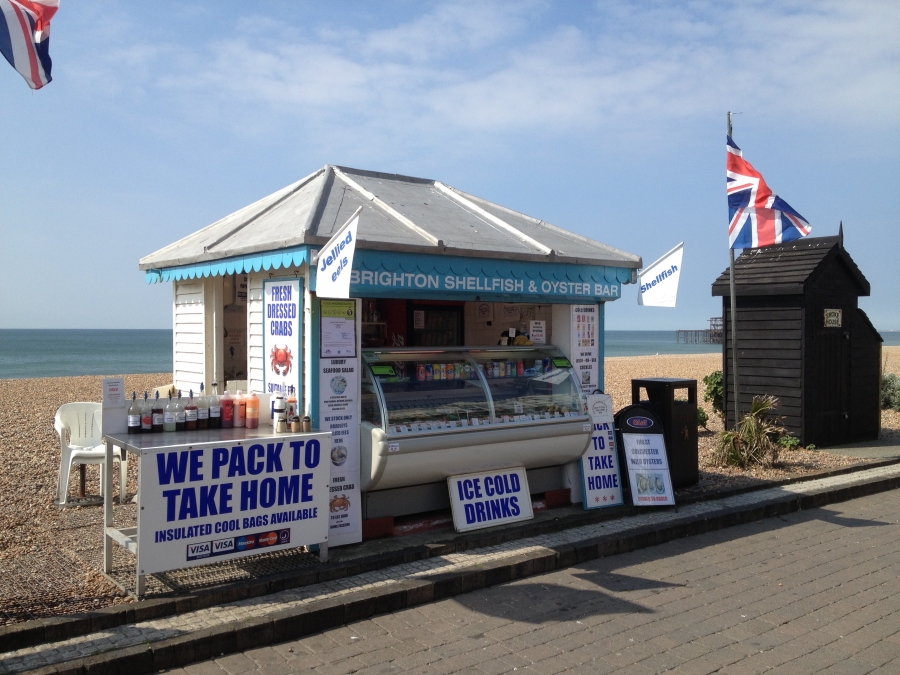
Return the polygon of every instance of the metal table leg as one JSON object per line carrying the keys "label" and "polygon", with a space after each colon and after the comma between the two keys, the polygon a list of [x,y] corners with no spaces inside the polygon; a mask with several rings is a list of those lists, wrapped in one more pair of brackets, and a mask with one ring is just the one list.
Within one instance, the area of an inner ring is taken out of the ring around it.
{"label": "metal table leg", "polygon": [[105,449],[106,455],[106,461],[103,473],[104,489],[103,503],[104,505],[104,514],[103,521],[104,525],[103,536],[103,571],[108,574],[112,572],[112,548],[114,544],[113,540],[108,534],[106,528],[110,528],[114,526],[113,506],[112,499],[113,490],[112,486],[113,448],[113,444],[107,440]]}

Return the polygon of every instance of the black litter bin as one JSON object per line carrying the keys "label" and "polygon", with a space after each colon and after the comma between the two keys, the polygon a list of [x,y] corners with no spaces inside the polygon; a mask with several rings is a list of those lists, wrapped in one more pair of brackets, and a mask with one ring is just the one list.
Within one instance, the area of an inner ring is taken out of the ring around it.
{"label": "black litter bin", "polygon": [[[697,400],[697,380],[670,378],[632,379],[632,404],[640,403],[648,406],[654,411],[663,427],[672,483],[675,489],[699,483]],[[687,400],[676,400],[675,395],[677,390],[687,390]],[[640,400],[640,388],[646,389],[648,400]]]}

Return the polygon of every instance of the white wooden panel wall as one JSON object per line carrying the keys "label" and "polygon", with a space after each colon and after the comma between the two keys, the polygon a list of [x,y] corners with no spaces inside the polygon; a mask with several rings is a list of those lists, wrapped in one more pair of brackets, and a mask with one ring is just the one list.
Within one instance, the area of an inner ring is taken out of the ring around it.
{"label": "white wooden panel wall", "polygon": [[268,278],[268,274],[251,274],[248,278],[247,327],[247,337],[248,351],[247,368],[248,390],[262,394],[264,385],[263,323],[263,279]]}
{"label": "white wooden panel wall", "polygon": [[182,390],[186,396],[189,389],[199,390],[200,383],[204,381],[206,365],[204,298],[204,281],[195,279],[173,282],[173,374],[175,387]]}

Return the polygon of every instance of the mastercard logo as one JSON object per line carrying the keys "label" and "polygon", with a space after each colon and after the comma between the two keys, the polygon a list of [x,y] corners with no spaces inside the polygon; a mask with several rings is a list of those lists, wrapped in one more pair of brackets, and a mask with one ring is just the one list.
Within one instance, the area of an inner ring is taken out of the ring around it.
{"label": "mastercard logo", "polygon": [[274,545],[278,543],[278,536],[276,532],[271,532],[258,535],[258,545],[262,547],[263,546],[270,546]]}

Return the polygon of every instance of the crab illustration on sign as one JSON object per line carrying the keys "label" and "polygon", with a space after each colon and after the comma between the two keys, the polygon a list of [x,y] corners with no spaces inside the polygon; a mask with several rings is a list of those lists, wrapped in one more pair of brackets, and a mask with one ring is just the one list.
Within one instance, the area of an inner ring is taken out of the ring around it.
{"label": "crab illustration on sign", "polygon": [[293,357],[291,351],[287,346],[283,347],[278,347],[277,345],[272,348],[270,355],[272,369],[276,375],[283,376],[291,372]]}
{"label": "crab illustration on sign", "polygon": [[347,511],[350,506],[350,500],[345,494],[341,494],[331,499],[330,504],[330,511],[332,512]]}

